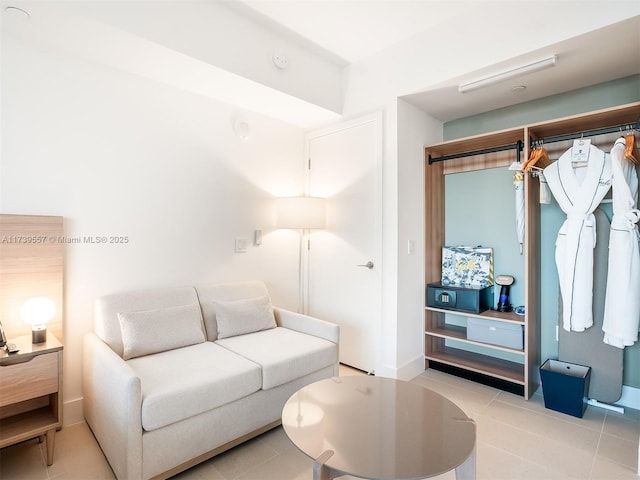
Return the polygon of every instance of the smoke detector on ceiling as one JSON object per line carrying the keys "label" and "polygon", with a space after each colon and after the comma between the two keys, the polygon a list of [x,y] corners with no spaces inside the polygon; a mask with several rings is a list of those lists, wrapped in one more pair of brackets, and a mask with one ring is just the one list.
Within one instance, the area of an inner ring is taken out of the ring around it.
{"label": "smoke detector on ceiling", "polygon": [[287,56],[286,56],[281,52],[275,52],[273,55],[272,59],[275,66],[279,69],[283,70],[288,68],[289,64],[289,60]]}
{"label": "smoke detector on ceiling", "polygon": [[233,128],[236,135],[240,140],[244,141],[248,140],[250,135],[250,131],[249,124],[243,119],[239,118],[234,121]]}

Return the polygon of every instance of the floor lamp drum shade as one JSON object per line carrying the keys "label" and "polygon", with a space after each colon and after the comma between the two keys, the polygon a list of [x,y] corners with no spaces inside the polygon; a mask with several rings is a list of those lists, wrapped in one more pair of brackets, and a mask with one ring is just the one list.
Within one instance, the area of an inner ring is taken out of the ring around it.
{"label": "floor lamp drum shade", "polygon": [[310,197],[285,197],[277,199],[277,227],[285,229],[321,229],[325,227],[326,219],[326,206],[324,198]]}

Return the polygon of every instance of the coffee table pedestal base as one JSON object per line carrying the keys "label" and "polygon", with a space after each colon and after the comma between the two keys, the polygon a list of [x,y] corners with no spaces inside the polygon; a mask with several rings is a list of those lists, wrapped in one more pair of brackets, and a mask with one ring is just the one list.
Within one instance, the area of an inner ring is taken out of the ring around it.
{"label": "coffee table pedestal base", "polygon": [[[329,467],[326,463],[334,453],[332,450],[327,450],[314,461],[313,468],[313,480],[332,480],[347,474],[340,471]],[[476,480],[476,448],[474,447],[472,452],[465,462],[455,468],[456,480]]]}

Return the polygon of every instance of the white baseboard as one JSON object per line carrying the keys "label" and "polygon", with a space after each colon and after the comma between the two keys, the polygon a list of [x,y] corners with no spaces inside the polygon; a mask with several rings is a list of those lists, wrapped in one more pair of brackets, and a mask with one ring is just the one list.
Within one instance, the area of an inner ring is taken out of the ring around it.
{"label": "white baseboard", "polygon": [[425,369],[425,362],[424,357],[421,353],[421,355],[399,367],[398,370],[398,377],[399,379],[408,381],[423,373]]}
{"label": "white baseboard", "polygon": [[376,376],[387,377],[407,381],[412,379],[424,372],[424,356],[421,355],[397,368],[396,367],[382,366],[375,371]]}
{"label": "white baseboard", "polygon": [[67,401],[63,403],[63,426],[67,426],[84,421],[83,408],[83,398],[79,396],[79,398],[72,400]]}

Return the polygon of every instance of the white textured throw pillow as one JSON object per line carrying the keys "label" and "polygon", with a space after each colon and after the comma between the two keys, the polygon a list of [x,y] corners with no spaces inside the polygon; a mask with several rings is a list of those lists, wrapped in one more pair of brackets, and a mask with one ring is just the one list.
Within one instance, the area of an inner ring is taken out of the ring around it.
{"label": "white textured throw pillow", "polygon": [[118,312],[118,318],[120,323],[124,350],[123,355],[124,360],[204,342],[205,338],[202,323],[202,319],[199,304],[190,305],[153,310],[133,312]]}
{"label": "white textured throw pillow", "polygon": [[218,335],[219,339],[251,333],[276,327],[274,312],[268,296],[232,301],[215,301],[215,307]]}

